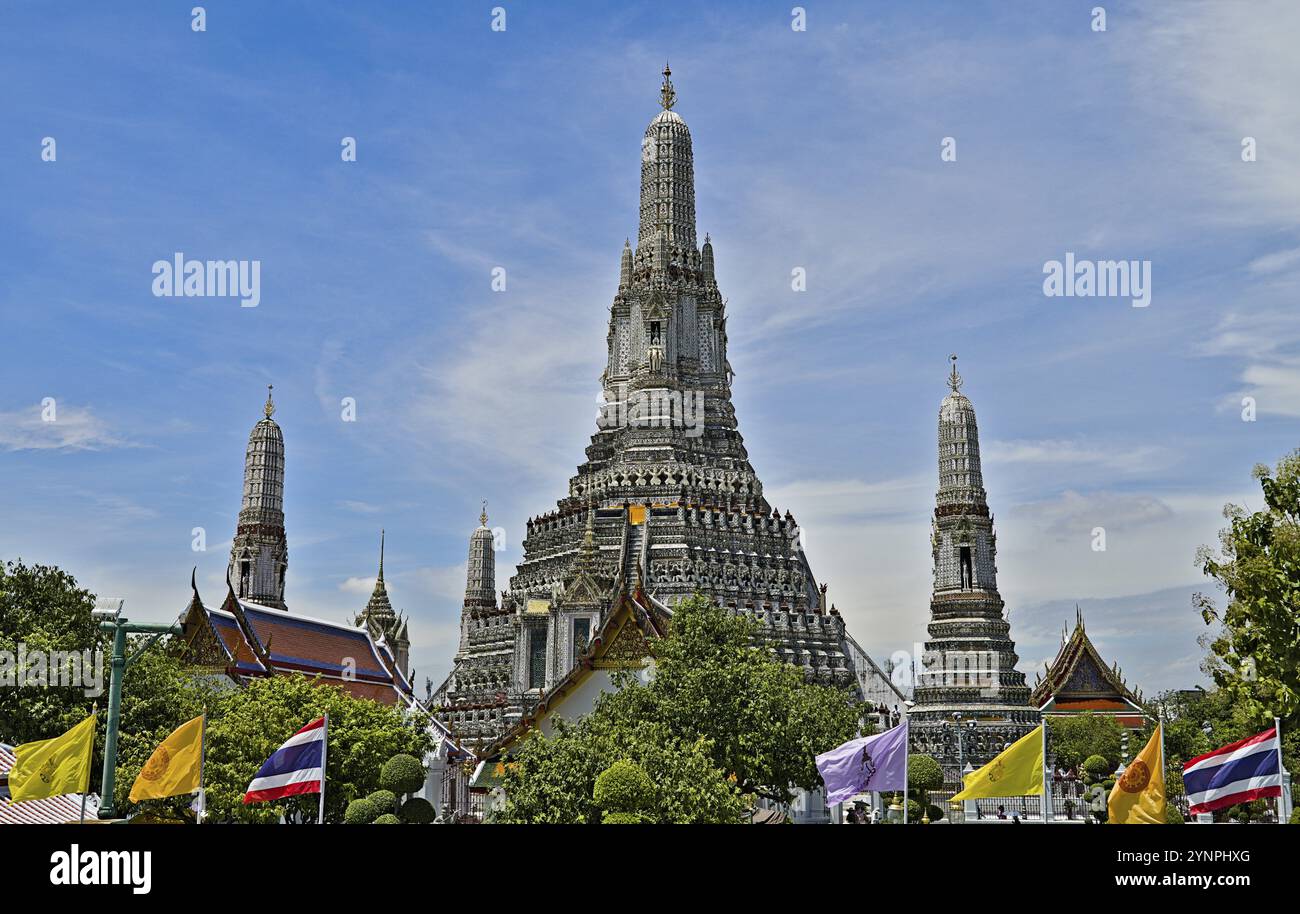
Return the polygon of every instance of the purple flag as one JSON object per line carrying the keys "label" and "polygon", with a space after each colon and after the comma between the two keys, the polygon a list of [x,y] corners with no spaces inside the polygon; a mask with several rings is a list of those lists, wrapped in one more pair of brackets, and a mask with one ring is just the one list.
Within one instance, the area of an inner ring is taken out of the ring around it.
{"label": "purple flag", "polygon": [[893,791],[906,789],[906,772],[908,725],[905,719],[901,724],[882,733],[852,740],[826,753],[816,756],[816,766],[826,786],[828,805],[843,802],[857,794],[869,791]]}

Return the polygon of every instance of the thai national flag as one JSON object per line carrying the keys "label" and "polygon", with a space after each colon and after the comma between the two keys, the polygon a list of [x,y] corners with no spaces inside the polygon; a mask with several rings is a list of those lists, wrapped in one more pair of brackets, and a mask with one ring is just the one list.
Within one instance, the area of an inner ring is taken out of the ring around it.
{"label": "thai national flag", "polygon": [[1281,768],[1276,727],[1229,745],[1186,762],[1183,767],[1184,786],[1192,815],[1262,798],[1281,796]]}
{"label": "thai national flag", "polygon": [[324,762],[326,742],[325,718],[321,717],[304,726],[271,755],[261,767],[249,785],[243,800],[245,804],[274,800],[301,794],[323,793]]}

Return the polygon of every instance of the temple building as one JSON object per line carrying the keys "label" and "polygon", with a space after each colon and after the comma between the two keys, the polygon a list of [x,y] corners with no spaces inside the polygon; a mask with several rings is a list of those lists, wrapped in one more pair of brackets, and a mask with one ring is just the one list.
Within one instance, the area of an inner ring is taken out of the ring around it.
{"label": "temple building", "polygon": [[1018,659],[996,580],[996,535],[983,484],[976,417],[972,402],[959,391],[963,382],[952,356],[949,392],[940,405],[938,427],[939,481],[932,527],[933,588],[927,640],[914,691],[915,704],[909,714],[911,751],[931,755],[941,762],[948,785],[959,786],[964,765],[979,767],[1040,723],[1039,711],[1032,705],[1024,674],[1014,669]]}
{"label": "temple building", "polygon": [[777,657],[803,668],[807,680],[841,686],[901,707],[904,698],[849,636],[840,614],[829,606],[802,548],[796,519],[770,505],[747,455],[732,404],[726,305],[715,278],[715,250],[709,237],[697,243],[692,135],[675,108],[676,93],[665,67],[658,111],[642,139],[638,242],[624,244],[609,318],[602,383],[604,408],[582,462],[555,510],[527,521],[523,558],[498,601],[492,539],[485,515],[471,537],[459,649],[449,678],[430,698],[430,705],[459,737],[480,748],[498,740],[564,683],[614,608],[630,601],[637,616],[665,625],[676,603],[699,590],[721,605],[757,618]]}
{"label": "temple building", "polygon": [[1076,611],[1076,624],[1067,637],[1063,631],[1061,645],[1055,660],[1039,675],[1031,695],[1031,703],[1044,714],[1054,716],[1090,713],[1114,717],[1122,727],[1140,731],[1148,721],[1142,706],[1142,696],[1128,687],[1117,664],[1107,665],[1087,635],[1082,615]]}

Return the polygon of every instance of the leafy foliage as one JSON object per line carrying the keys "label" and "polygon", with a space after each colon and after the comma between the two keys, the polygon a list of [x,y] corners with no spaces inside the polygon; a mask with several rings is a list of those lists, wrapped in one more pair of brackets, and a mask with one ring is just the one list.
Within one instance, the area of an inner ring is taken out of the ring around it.
{"label": "leafy foliage", "polygon": [[1209,644],[1212,655],[1207,665],[1217,685],[1248,712],[1253,728],[1266,727],[1274,716],[1289,720],[1300,712],[1300,450],[1281,458],[1274,473],[1261,464],[1255,468],[1266,506],[1264,510],[1251,513],[1236,505],[1225,506],[1224,513],[1231,526],[1220,533],[1221,554],[1216,557],[1203,547],[1197,557],[1205,574],[1215,579],[1228,596],[1228,604],[1221,614],[1210,598],[1198,593],[1194,601],[1207,625],[1221,624],[1218,633]]}
{"label": "leafy foliage", "polygon": [[402,804],[399,813],[399,817],[404,824],[428,824],[433,822],[436,816],[436,812],[432,804],[423,797],[411,797]]}
{"label": "leafy foliage", "polygon": [[655,644],[655,676],[645,685],[631,675],[618,676],[619,690],[600,695],[592,712],[573,725],[560,724],[551,738],[531,737],[504,775],[508,802],[498,822],[598,822],[601,811],[592,798],[596,777],[620,759],[634,762],[648,773],[656,791],[651,818],[658,822],[737,822],[743,814],[742,794],[789,802],[792,788],[814,789],[821,786],[813,756],[858,735],[859,710],[845,691],[806,683],[800,669],[773,659],[767,650],[754,644],[757,633],[754,621],[722,609],[698,594],[676,608],[670,636]]}
{"label": "leafy foliage", "polygon": [[387,813],[376,818],[372,824],[402,824],[401,820],[395,814]]}
{"label": "leafy foliage", "polygon": [[380,815],[379,809],[374,802],[367,798],[352,800],[346,807],[344,818],[344,823],[349,825],[370,824]]}
{"label": "leafy foliage", "polygon": [[908,785],[910,789],[923,791],[938,790],[944,786],[944,777],[942,769],[938,761],[929,755],[912,755],[908,760]]}
{"label": "leafy foliage", "polygon": [[1113,717],[1086,712],[1076,715],[1046,717],[1049,730],[1049,745],[1057,766],[1069,769],[1079,769],[1091,755],[1099,755],[1109,763],[1112,772],[1121,762],[1121,746],[1123,729]]}
{"label": "leafy foliage", "polygon": [[[78,586],[74,578],[57,568],[14,561],[0,564],[0,649],[17,655],[20,643],[29,651],[104,651],[104,686],[107,690],[107,641],[90,614],[94,603],[93,595]],[[16,744],[53,737],[79,723],[90,713],[96,701],[80,688],[0,688],[0,741]],[[101,722],[97,746],[103,745]]]}
{"label": "leafy foliage", "polygon": [[1085,759],[1082,765],[1082,774],[1085,784],[1091,784],[1104,780],[1116,770],[1117,766],[1112,764],[1108,759],[1099,754],[1094,754]]}
{"label": "leafy foliage", "polygon": [[423,756],[430,746],[430,736],[420,720],[408,721],[398,709],[351,696],[341,689],[298,675],[281,675],[253,681],[247,687],[223,693],[209,719],[207,768],[208,804],[212,821],[275,822],[282,813],[291,822],[316,821],[318,796],[290,797],[279,802],[242,805],[243,792],[259,767],[286,738],[310,720],[329,712],[329,743],[326,774],[325,821],[342,822],[349,803],[381,788],[380,765],[398,753]]}
{"label": "leafy foliage", "polygon": [[617,824],[610,821],[611,815],[630,814],[640,820],[643,815],[648,814],[654,803],[655,785],[643,768],[627,759],[620,759],[596,777],[592,802],[603,811],[602,821],[606,824]]}
{"label": "leafy foliage", "polygon": [[415,793],[424,787],[425,777],[425,769],[417,759],[409,754],[398,754],[385,762],[380,773],[380,782],[384,789],[388,790],[399,796]]}
{"label": "leafy foliage", "polygon": [[381,813],[396,812],[397,808],[397,797],[391,790],[381,789],[371,793],[366,799],[375,805],[376,809]]}

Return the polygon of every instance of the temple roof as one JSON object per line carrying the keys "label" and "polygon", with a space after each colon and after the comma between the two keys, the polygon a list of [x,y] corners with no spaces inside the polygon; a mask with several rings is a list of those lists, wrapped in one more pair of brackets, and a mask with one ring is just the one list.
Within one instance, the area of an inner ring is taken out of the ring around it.
{"label": "temple roof", "polygon": [[1082,615],[1076,610],[1076,625],[1067,639],[1063,635],[1061,647],[1056,658],[1041,675],[1031,695],[1031,702],[1039,708],[1059,711],[1142,712],[1141,698],[1127,687],[1117,666],[1108,667],[1087,635]]}
{"label": "temple roof", "polygon": [[196,589],[185,617],[183,632],[192,652],[217,651],[213,659],[234,679],[298,672],[339,685],[355,697],[391,704],[411,701],[412,690],[387,645],[374,639],[365,627],[356,627],[297,614],[236,598],[232,591],[219,609],[202,604]]}

